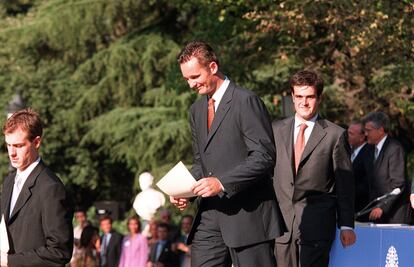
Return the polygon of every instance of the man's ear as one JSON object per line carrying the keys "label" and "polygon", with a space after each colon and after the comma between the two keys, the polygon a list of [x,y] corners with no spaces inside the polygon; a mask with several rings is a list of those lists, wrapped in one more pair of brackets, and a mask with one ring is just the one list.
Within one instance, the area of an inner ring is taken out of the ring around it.
{"label": "man's ear", "polygon": [[212,74],[216,74],[218,71],[218,66],[216,62],[214,61],[213,61],[209,63],[209,67],[210,71]]}
{"label": "man's ear", "polygon": [[33,141],[34,144],[36,149],[39,149],[41,142],[42,138],[40,136],[36,136]]}

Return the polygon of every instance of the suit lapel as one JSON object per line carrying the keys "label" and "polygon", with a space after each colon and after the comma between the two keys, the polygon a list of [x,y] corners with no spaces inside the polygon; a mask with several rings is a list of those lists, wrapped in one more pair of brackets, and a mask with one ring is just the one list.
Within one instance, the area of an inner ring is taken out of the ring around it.
{"label": "suit lapel", "polygon": [[[212,138],[218,129],[229,110],[230,108],[234,90],[234,84],[230,83],[220,102],[216,112],[215,115],[214,119],[212,123],[210,131],[208,132],[206,146],[205,144],[205,149],[206,149]],[[205,123],[203,124],[207,125],[207,104],[206,103],[205,112]]]}
{"label": "suit lapel", "polygon": [[199,110],[197,111],[199,123],[198,122],[199,128],[199,130],[201,141],[205,144],[207,140],[207,136],[208,132],[207,125],[208,102],[208,98],[207,96],[203,96],[203,98],[199,106]]}
{"label": "suit lapel", "polygon": [[308,142],[307,142],[302,155],[301,160],[299,164],[299,169],[300,167],[302,162],[305,158],[309,156],[316,147],[326,135],[326,132],[324,128],[329,127],[325,124],[327,123],[322,119],[318,117],[317,121],[316,121],[313,129],[309,138]]}
{"label": "suit lapel", "polygon": [[287,154],[287,158],[290,159],[290,163],[293,171],[294,166],[293,161],[293,136],[294,130],[293,132],[294,124],[294,116],[290,119],[286,120],[280,132],[281,132],[281,136],[276,137],[278,138],[282,138],[285,145],[285,149]]}
{"label": "suit lapel", "polygon": [[[15,170],[11,173],[10,173],[6,180],[6,182],[3,187],[3,193],[1,194],[5,195],[2,197],[2,210],[5,217],[4,217],[6,222],[8,222],[9,218],[10,210],[10,206],[11,196],[13,188],[14,182],[14,178],[16,174]],[[4,204],[3,202],[4,200]]]}
{"label": "suit lapel", "polygon": [[373,157],[373,167],[375,171],[378,167],[382,165],[381,163],[383,160],[385,152],[389,143],[389,137],[387,136],[385,141],[382,147],[377,159],[375,161],[375,154]]}
{"label": "suit lapel", "polygon": [[10,217],[11,221],[22,208],[30,198],[32,194],[31,192],[31,188],[35,185],[36,180],[39,174],[40,174],[44,167],[41,160],[35,168],[28,177],[21,191],[17,200],[14,208]]}

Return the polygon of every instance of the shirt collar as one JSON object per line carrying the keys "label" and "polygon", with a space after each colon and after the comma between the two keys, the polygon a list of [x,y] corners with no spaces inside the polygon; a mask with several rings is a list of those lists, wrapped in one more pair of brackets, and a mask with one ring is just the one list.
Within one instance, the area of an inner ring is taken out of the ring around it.
{"label": "shirt collar", "polygon": [[381,140],[376,146],[376,147],[378,150],[378,154],[379,154],[383,146],[388,135],[385,135]]}
{"label": "shirt collar", "polygon": [[225,79],[218,89],[215,92],[212,97],[214,100],[216,104],[215,103],[216,108],[220,102],[230,83],[230,81],[226,75]]}
{"label": "shirt collar", "polygon": [[296,115],[295,116],[295,125],[294,123],[295,128],[299,127],[302,123],[305,123],[308,127],[310,126],[314,127],[313,126],[315,123],[317,119],[318,115],[317,113],[315,116],[308,120],[305,120],[305,121],[301,119]]}
{"label": "shirt collar", "polygon": [[354,151],[357,155],[362,148],[363,148],[366,143],[365,141],[364,143],[359,146],[356,148],[355,147]]}
{"label": "shirt collar", "polygon": [[39,163],[41,159],[39,156],[35,161],[28,166],[24,171],[21,171],[17,170],[17,175],[22,179],[23,179],[24,182],[34,169]]}

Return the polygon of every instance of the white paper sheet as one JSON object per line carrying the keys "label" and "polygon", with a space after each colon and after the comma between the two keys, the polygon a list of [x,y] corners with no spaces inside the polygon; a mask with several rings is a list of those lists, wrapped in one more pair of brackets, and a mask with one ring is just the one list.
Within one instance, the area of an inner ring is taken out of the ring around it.
{"label": "white paper sheet", "polygon": [[186,198],[196,196],[192,193],[191,188],[196,182],[196,181],[184,164],[181,161],[173,167],[156,185],[165,193],[170,196],[177,197]]}
{"label": "white paper sheet", "polygon": [[9,242],[7,233],[6,224],[4,220],[4,214],[3,214],[1,219],[0,226],[0,251],[6,253],[9,251]]}

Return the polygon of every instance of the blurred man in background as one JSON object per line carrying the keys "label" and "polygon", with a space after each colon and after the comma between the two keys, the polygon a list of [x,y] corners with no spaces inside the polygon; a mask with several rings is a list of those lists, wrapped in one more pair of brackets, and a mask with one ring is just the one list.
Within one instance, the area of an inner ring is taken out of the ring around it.
{"label": "blurred man in background", "polygon": [[[369,202],[369,181],[368,172],[369,164],[368,159],[370,154],[374,149],[372,145],[366,143],[366,137],[364,129],[364,125],[360,122],[354,122],[349,125],[347,132],[348,134],[348,141],[351,147],[351,157],[352,165],[354,173],[355,181],[355,212],[361,211]],[[360,221],[364,221],[361,217],[356,219]]]}
{"label": "blurred man in background", "polygon": [[123,236],[117,232],[112,228],[112,218],[108,216],[103,216],[100,220],[100,228],[103,233],[101,237],[100,265],[102,267],[118,267],[119,262],[121,253]]}
{"label": "blurred man in background", "polygon": [[406,157],[404,149],[398,141],[388,135],[390,127],[390,121],[388,115],[382,112],[371,112],[363,118],[364,125],[368,143],[373,145],[374,149],[369,156],[369,178],[370,183],[369,200],[371,201],[378,197],[382,197],[369,214],[369,220],[378,223],[411,223],[411,210],[409,206],[409,187],[407,178],[406,163]]}

